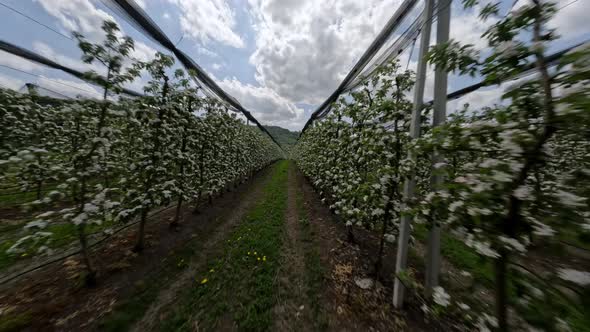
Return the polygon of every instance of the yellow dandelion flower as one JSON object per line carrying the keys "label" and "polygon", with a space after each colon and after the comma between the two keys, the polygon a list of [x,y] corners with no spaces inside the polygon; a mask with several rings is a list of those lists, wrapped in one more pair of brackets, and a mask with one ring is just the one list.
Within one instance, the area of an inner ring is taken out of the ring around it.
{"label": "yellow dandelion flower", "polygon": [[260,261],[260,257],[257,257],[257,260]]}
{"label": "yellow dandelion flower", "polygon": [[248,251],[247,254],[250,255],[250,251]]}
{"label": "yellow dandelion flower", "polygon": [[263,259],[263,261],[266,261],[266,256],[264,256]]}
{"label": "yellow dandelion flower", "polygon": [[205,278],[203,280],[202,278],[201,284],[204,284],[208,282],[208,280],[209,279]]}
{"label": "yellow dandelion flower", "polygon": [[257,255],[257,252],[255,250],[254,255]]}

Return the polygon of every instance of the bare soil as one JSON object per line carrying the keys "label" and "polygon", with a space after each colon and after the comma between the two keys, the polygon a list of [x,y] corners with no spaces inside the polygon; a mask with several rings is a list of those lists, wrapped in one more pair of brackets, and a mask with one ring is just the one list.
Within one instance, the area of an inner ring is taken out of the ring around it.
{"label": "bare soil", "polygon": [[275,320],[273,330],[278,331],[311,331],[313,327],[312,321],[311,306],[307,297],[308,289],[305,278],[306,271],[305,264],[303,240],[301,232],[299,216],[297,205],[297,190],[298,190],[294,163],[289,167],[288,182],[288,194],[287,211],[285,223],[285,231],[283,243],[281,263],[279,274],[279,287],[276,292],[276,305],[274,309]]}
{"label": "bare soil", "polygon": [[[386,248],[380,275],[376,278],[373,267],[378,251],[378,238],[375,234],[363,229],[354,229],[355,243],[347,242],[347,228],[322,204],[321,199],[301,173],[297,171],[297,185],[303,191],[305,206],[308,212],[316,243],[319,245],[321,262],[325,272],[324,290],[321,299],[323,309],[328,321],[327,331],[450,331],[451,327],[436,326],[431,322],[426,322],[416,300],[410,297],[403,311],[392,308],[393,285],[395,266],[395,248],[388,244]],[[373,285],[367,289],[360,288],[356,281],[367,278],[373,280]]]}

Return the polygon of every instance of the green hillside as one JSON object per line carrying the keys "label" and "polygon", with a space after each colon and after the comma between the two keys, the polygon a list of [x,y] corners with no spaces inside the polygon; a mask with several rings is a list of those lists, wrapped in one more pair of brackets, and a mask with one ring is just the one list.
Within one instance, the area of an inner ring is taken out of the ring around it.
{"label": "green hillside", "polygon": [[299,132],[294,132],[284,128],[277,126],[264,126],[269,132],[285,150],[290,150],[290,148],[296,144],[298,136],[299,136]]}

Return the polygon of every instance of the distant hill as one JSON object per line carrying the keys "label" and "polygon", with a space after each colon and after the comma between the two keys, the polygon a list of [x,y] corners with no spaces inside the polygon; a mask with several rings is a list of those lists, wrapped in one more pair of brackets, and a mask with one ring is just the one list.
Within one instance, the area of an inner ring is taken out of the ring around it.
{"label": "distant hill", "polygon": [[287,150],[291,150],[289,149],[296,144],[300,132],[294,132],[284,128],[277,126],[264,126],[269,132],[281,146]]}

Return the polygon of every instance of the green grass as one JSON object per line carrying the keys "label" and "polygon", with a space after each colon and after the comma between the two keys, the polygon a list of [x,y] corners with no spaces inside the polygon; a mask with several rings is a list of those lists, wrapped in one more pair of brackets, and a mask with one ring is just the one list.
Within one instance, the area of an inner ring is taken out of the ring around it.
{"label": "green grass", "polygon": [[300,223],[301,239],[304,243],[304,258],[306,273],[307,296],[311,307],[312,317],[314,321],[314,326],[319,330],[326,330],[328,323],[326,315],[322,310],[320,295],[321,296],[324,283],[324,270],[321,264],[319,250],[314,239],[314,234],[309,219],[308,214],[304,206],[304,199],[301,191],[297,189],[297,194],[296,198],[298,214]]}
{"label": "green grass", "polygon": [[119,302],[112,312],[103,319],[99,324],[99,330],[108,332],[121,331],[128,331],[134,323],[142,317],[149,308],[152,303],[156,300],[161,289],[165,287],[187,266],[186,262],[197,253],[202,245],[197,240],[191,240],[184,246],[162,261],[162,269],[145,279],[135,283],[134,288],[131,295],[124,300]]}
{"label": "green grass", "polygon": [[[470,272],[476,280],[484,285],[489,287],[493,286],[494,280],[493,268],[492,261],[479,255],[471,248],[470,248],[461,241],[442,231],[441,240],[441,254],[453,264],[457,268]],[[428,234],[428,230],[424,224],[415,224],[414,226],[413,235],[422,242],[426,241]]]}
{"label": "green grass", "polygon": [[541,298],[532,298],[527,306],[517,305],[519,314],[530,324],[533,326],[549,332],[559,332],[555,327],[556,317],[566,321],[572,331],[581,332],[590,332],[590,287],[585,288],[581,297],[581,303],[572,303],[572,300],[567,300],[546,286],[546,285],[535,280],[527,280],[530,284],[539,289],[543,289],[545,295]]}
{"label": "green grass", "polygon": [[[43,231],[53,233],[49,238],[49,242],[40,242],[29,245],[24,253],[18,254],[10,254],[6,252],[17,240],[26,234],[20,232],[24,226],[22,224],[15,227],[11,227],[8,231],[13,233],[2,240],[0,244],[0,272],[14,264],[19,260],[28,259],[32,256],[36,255],[39,249],[43,244],[53,249],[63,248],[73,243],[77,243],[78,239],[78,234],[76,226],[71,223],[64,223],[62,224],[55,224],[47,226]],[[113,225],[113,221],[108,220],[100,225],[93,224],[88,226],[86,229],[87,234],[89,234],[101,231]]]}
{"label": "green grass", "polygon": [[[27,192],[18,191],[18,189],[11,189],[9,190],[0,190],[0,208],[15,208],[19,206],[37,200],[37,195],[36,191],[25,191]],[[44,186],[42,189],[42,196],[53,190],[58,186],[54,184],[52,185]]]}
{"label": "green grass", "polygon": [[207,269],[196,275],[193,284],[168,318],[161,322],[160,329],[166,331],[191,331],[195,329],[194,321],[198,322],[199,330],[215,330],[222,319],[237,324],[240,330],[255,331],[268,330],[272,323],[272,309],[275,304],[275,288],[278,282],[277,278],[284,227],[284,223],[287,200],[287,175],[288,161],[283,161],[274,166],[272,177],[263,190],[262,198],[245,217],[237,228],[226,241],[223,256],[210,260]]}
{"label": "green grass", "polygon": [[563,227],[558,231],[557,238],[560,240],[581,248],[588,250],[590,250],[590,232],[570,227]]}
{"label": "green grass", "polygon": [[7,314],[0,318],[0,332],[13,332],[20,331],[24,328],[30,325],[33,319],[30,313],[24,313],[20,314],[13,315]]}
{"label": "green grass", "polygon": [[[581,331],[590,332],[590,301],[581,306],[576,306],[546,289],[547,298],[539,299],[533,299],[526,308],[520,307],[519,312],[525,320],[535,326],[550,331],[555,331],[553,326],[556,316],[568,322],[573,331]],[[490,289],[494,288],[493,260],[480,256],[465,244],[444,232],[441,236],[441,253],[454,266],[467,271],[471,273],[477,282]],[[511,303],[515,306],[516,300],[519,296],[516,283],[519,278],[515,275],[508,279],[508,292]],[[416,224],[414,228],[414,236],[422,242],[426,241],[428,231],[424,224]],[[542,284],[536,284],[536,288],[543,289],[547,287]],[[589,296],[583,296],[583,300],[590,298],[590,290],[586,290]],[[533,283],[532,279],[527,282]]]}

